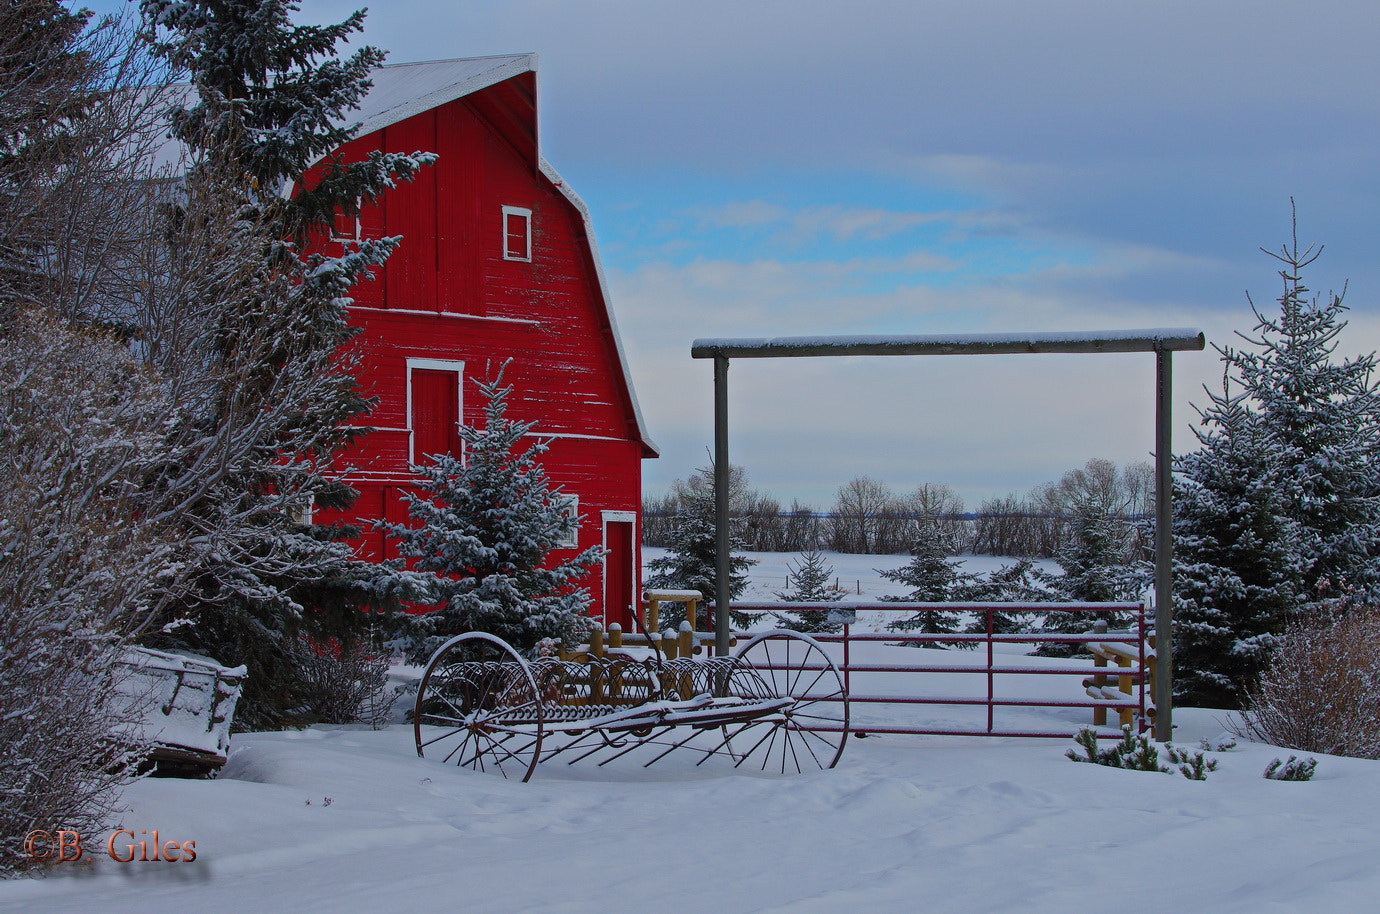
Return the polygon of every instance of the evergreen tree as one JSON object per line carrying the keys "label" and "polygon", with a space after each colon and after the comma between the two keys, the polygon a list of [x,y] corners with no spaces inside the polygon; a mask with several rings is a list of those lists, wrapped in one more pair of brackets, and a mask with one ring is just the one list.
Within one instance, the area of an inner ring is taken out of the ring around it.
{"label": "evergreen tree", "polygon": [[[952,591],[952,599],[963,602],[1038,603],[1054,600],[1048,581],[1049,576],[1041,572],[1030,559],[1022,559],[1010,565],[1004,565],[984,576],[975,576],[969,580],[960,582]],[[1030,627],[1029,613],[1017,613],[998,611],[992,614],[993,632],[998,633],[1026,632]],[[963,630],[968,633],[986,634],[987,622],[984,616],[975,619]]]}
{"label": "evergreen tree", "polygon": [[[350,214],[435,159],[431,154],[374,154],[364,162],[316,161],[348,140],[355,128],[343,122],[370,87],[367,72],[383,60],[382,52],[367,46],[346,59],[334,58],[337,45],[362,27],[362,11],[331,27],[292,25],[287,0],[143,0],[146,33],[157,54],[188,73],[194,91],[189,106],[170,111],[174,134],[190,152],[185,194],[166,208],[167,236],[176,262],[178,237],[202,228],[198,208],[236,212],[229,231],[233,271],[211,260],[185,272],[183,285],[164,280],[181,313],[212,315],[205,358],[219,373],[207,375],[179,433],[183,467],[219,460],[225,470],[182,507],[190,543],[201,543],[192,558],[195,585],[146,640],[157,646],[193,649],[250,669],[236,724],[258,728],[303,722],[295,710],[311,704],[303,693],[312,688],[298,669],[299,637],[337,638],[347,646],[365,629],[365,609],[393,607],[426,594],[417,577],[354,558],[348,543],[359,531],[337,523],[311,523],[310,509],[347,509],[357,494],[328,471],[332,457],[363,431],[353,423],[373,406],[357,388],[340,353],[355,333],[346,320],[350,290],[397,247],[401,238],[364,240],[335,256],[305,252],[309,239],[322,237],[338,213]],[[176,362],[180,353],[150,351],[155,364]],[[169,465],[164,484],[176,488],[178,465]],[[210,453],[195,453],[201,441]]]}
{"label": "evergreen tree", "polygon": [[1338,593],[1350,593],[1363,603],[1380,597],[1380,480],[1372,465],[1380,444],[1380,396],[1373,385],[1374,354],[1337,362],[1335,356],[1345,324],[1342,296],[1311,297],[1301,275],[1319,256],[1321,248],[1299,249],[1296,228],[1290,244],[1269,255],[1282,265],[1278,317],[1266,317],[1251,303],[1256,322],[1253,334],[1241,336],[1250,348],[1217,347],[1224,363],[1224,387],[1201,413],[1200,450],[1180,457],[1175,523],[1176,695],[1182,700],[1217,707],[1235,707],[1265,664],[1286,624],[1313,605],[1330,603]]}
{"label": "evergreen tree", "polygon": [[[688,485],[680,488],[677,508],[667,538],[667,553],[647,563],[646,588],[653,589],[697,590],[712,604],[717,594],[717,568],[714,476],[713,467],[701,467]],[[748,582],[747,569],[757,562],[737,553],[745,545],[736,530],[730,529],[729,599],[736,599],[746,589]],[[660,619],[661,628],[673,630],[683,619],[683,611],[668,606]],[[731,622],[744,629],[756,618],[756,614],[731,611]]]}
{"label": "evergreen tree", "polygon": [[[950,601],[955,587],[972,579],[958,571],[959,563],[949,559],[944,534],[933,520],[925,520],[917,524],[917,534],[912,549],[913,559],[900,569],[878,570],[882,577],[914,588],[908,595],[901,597],[882,597],[887,601],[905,601],[941,603]],[[888,627],[893,630],[918,631],[925,634],[949,634],[958,631],[959,618],[957,613],[944,611],[922,611],[908,618],[890,623]],[[944,646],[936,641],[935,646]]]}
{"label": "evergreen tree", "polygon": [[[776,593],[777,598],[787,602],[813,602],[824,603],[835,602],[843,598],[843,592],[828,585],[834,569],[819,551],[811,550],[802,553],[797,561],[788,566],[790,578],[794,583],[795,589]],[[839,631],[842,625],[828,621],[829,610],[800,610],[776,614],[784,628],[805,633],[826,633]]]}
{"label": "evergreen tree", "polygon": [[1321,254],[1321,248],[1299,251],[1296,229],[1291,244],[1270,255],[1283,266],[1278,272],[1283,284],[1279,317],[1265,318],[1251,303],[1257,322],[1253,335],[1243,337],[1253,350],[1223,350],[1223,356],[1253,402],[1275,452],[1269,465],[1285,498],[1284,515],[1298,523],[1298,547],[1306,564],[1299,595],[1310,602],[1322,600],[1342,586],[1369,600],[1380,596],[1380,480],[1373,463],[1380,450],[1380,395],[1375,382],[1376,359],[1374,353],[1338,362],[1334,360],[1345,323],[1342,296],[1311,297],[1301,274]]}
{"label": "evergreen tree", "polygon": [[[1148,581],[1146,572],[1125,564],[1130,529],[1120,520],[1112,517],[1104,500],[1090,496],[1081,496],[1076,499],[1064,542],[1054,556],[1063,573],[1047,578],[1053,600],[1073,602],[1130,602],[1139,599]],[[1055,633],[1076,633],[1089,630],[1096,620],[1086,613],[1052,611],[1044,616],[1043,631]],[[1045,643],[1036,652],[1044,656],[1069,656],[1079,650],[1078,645]],[[1119,614],[1108,614],[1102,618],[1115,630],[1129,623],[1129,619]]]}
{"label": "evergreen tree", "polygon": [[419,494],[406,496],[413,525],[381,523],[380,527],[397,540],[401,554],[416,558],[416,568],[442,575],[437,591],[444,603],[438,610],[412,618],[408,655],[420,663],[448,638],[462,632],[481,631],[497,635],[521,651],[532,651],[543,638],[571,642],[585,622],[591,596],[577,581],[603,557],[602,547],[594,547],[549,566],[548,555],[573,536],[578,523],[558,489],[552,489],[539,458],[549,449],[542,440],[518,450],[535,423],[510,420],[506,415],[511,386],[502,386],[502,370],[492,381],[476,383],[486,402],[484,428],[460,427],[465,457],[441,453],[414,469],[422,478]]}
{"label": "evergreen tree", "polygon": [[1201,448],[1177,458],[1174,527],[1176,699],[1199,707],[1232,708],[1240,706],[1245,690],[1263,671],[1277,639],[1300,604],[1296,588],[1307,570],[1296,544],[1298,525],[1286,516],[1285,499],[1271,471],[1274,452],[1262,424],[1245,406],[1246,393],[1224,393],[1209,393],[1210,405],[1201,412],[1203,429],[1195,429]]}

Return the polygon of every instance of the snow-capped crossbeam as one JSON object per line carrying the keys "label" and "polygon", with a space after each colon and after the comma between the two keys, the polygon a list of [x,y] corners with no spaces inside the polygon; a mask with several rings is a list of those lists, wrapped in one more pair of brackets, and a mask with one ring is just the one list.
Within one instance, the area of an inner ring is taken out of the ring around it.
{"label": "snow-capped crossbeam", "polygon": [[799,336],[766,338],[703,338],[692,341],[692,358],[756,358],[899,355],[1136,352],[1192,351],[1205,349],[1205,334],[1196,328],[1156,328],[1110,331],[993,333],[987,334]]}

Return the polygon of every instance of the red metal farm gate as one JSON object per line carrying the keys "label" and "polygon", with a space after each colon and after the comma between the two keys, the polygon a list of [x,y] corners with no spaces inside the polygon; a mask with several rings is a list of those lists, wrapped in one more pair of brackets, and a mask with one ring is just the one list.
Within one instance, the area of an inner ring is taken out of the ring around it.
{"label": "red metal farm gate", "polygon": [[[778,603],[733,603],[734,611],[772,613],[828,609],[844,622],[841,633],[811,635],[820,643],[840,646],[829,650],[843,675],[852,711],[846,729],[855,734],[985,735],[1031,737],[1070,737],[1085,726],[1094,726],[1101,738],[1118,738],[1120,730],[1106,728],[1108,710],[1141,733],[1152,727],[1156,713],[1150,694],[1154,676],[1153,631],[1143,603],[937,603],[887,602],[860,604]],[[926,613],[967,613],[981,621],[980,631],[956,634],[930,634],[899,630],[864,630],[851,620],[856,612],[895,614],[898,618]],[[884,706],[944,705],[977,708],[986,718],[975,726],[927,725],[868,712]],[[1061,633],[999,632],[997,618],[1003,614],[1053,612],[1087,615],[1090,623],[1085,630]],[[1034,727],[1027,721],[1006,727],[997,719],[1002,708],[1088,709],[1088,718],[1062,726]],[[893,645],[968,647],[981,653],[917,651],[913,662],[899,663],[894,655],[885,662],[859,655],[861,647],[878,643]],[[1079,645],[1092,654],[1034,662],[1001,647],[1005,645],[1033,647],[1060,644]],[[943,676],[980,677],[978,689],[926,691],[930,683]],[[1017,677],[1046,677],[1057,686],[1047,690],[1012,689]],[[1107,616],[1124,620],[1120,629],[1108,629]],[[1075,680],[1066,688],[1060,680]]]}

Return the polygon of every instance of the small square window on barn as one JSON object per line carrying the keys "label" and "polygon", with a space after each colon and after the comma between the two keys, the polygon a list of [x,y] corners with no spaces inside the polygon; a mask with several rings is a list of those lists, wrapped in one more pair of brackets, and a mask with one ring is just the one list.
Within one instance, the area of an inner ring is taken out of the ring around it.
{"label": "small square window on barn", "polygon": [[503,256],[505,260],[522,261],[530,262],[532,258],[532,209],[512,206],[502,206],[503,243]]}

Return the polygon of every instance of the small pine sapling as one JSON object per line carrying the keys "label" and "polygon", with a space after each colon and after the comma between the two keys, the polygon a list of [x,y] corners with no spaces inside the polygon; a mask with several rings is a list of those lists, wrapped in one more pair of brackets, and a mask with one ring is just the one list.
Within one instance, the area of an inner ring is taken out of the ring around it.
{"label": "small pine sapling", "polygon": [[1166,750],[1170,763],[1178,766],[1178,770],[1186,778],[1192,780],[1206,780],[1207,774],[1217,769],[1219,762],[1215,759],[1207,759],[1202,751],[1191,752],[1167,744]]}
{"label": "small pine sapling", "polygon": [[1307,781],[1312,779],[1317,766],[1317,760],[1311,758],[1304,761],[1291,755],[1286,763],[1277,758],[1273,759],[1266,768],[1263,774],[1263,778],[1282,781]]}
{"label": "small pine sapling", "polygon": [[1160,764],[1158,749],[1147,736],[1134,734],[1130,725],[1122,726],[1122,737],[1116,744],[1104,749],[1099,746],[1096,731],[1091,728],[1082,728],[1075,737],[1075,741],[1083,751],[1082,757],[1074,750],[1070,749],[1065,754],[1069,760],[1131,770],[1166,772],[1170,770]]}
{"label": "small pine sapling", "polygon": [[[828,583],[833,576],[833,568],[819,551],[810,550],[803,553],[797,561],[789,566],[790,578],[795,584],[795,590],[775,593],[778,598],[787,602],[831,603],[843,598],[843,592],[832,587]],[[775,614],[784,628],[805,633],[827,633],[839,631],[841,624],[828,621],[829,611],[822,609],[789,611]]]}
{"label": "small pine sapling", "polygon": [[[882,577],[913,588],[905,597],[883,597],[883,601],[944,602],[952,600],[954,587],[968,579],[958,571],[958,563],[950,560],[945,538],[932,520],[919,523],[910,562],[898,569],[878,570]],[[952,634],[958,631],[960,619],[956,612],[926,609],[889,624],[888,629],[900,631],[917,631],[923,634]],[[927,642],[924,646],[945,648],[944,642]],[[957,642],[955,646],[972,647],[973,642]]]}
{"label": "small pine sapling", "polygon": [[[1123,725],[1121,740],[1107,748],[1100,747],[1095,729],[1082,728],[1074,738],[1082,753],[1071,749],[1066,751],[1065,756],[1075,762],[1096,764],[1120,769],[1171,773],[1171,769],[1161,764],[1158,748],[1148,736],[1134,734],[1130,725]],[[1208,773],[1217,770],[1217,759],[1207,759],[1201,751],[1191,752],[1166,744],[1166,752],[1168,759],[1184,777],[1193,780],[1205,780]]]}

